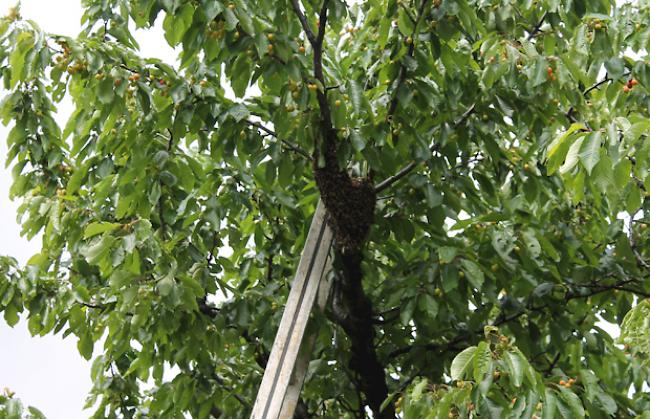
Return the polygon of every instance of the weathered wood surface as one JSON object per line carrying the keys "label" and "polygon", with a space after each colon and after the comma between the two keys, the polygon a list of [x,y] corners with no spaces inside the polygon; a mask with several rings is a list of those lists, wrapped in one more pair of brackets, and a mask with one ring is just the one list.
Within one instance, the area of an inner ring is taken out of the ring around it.
{"label": "weathered wood surface", "polygon": [[307,370],[314,338],[307,339],[303,345],[303,340],[308,321],[317,296],[320,292],[319,305],[325,306],[330,283],[326,280],[321,282],[331,267],[329,255],[333,237],[332,232],[325,221],[326,210],[320,201],[312,221],[306,242],[271,352],[250,419],[267,419],[292,418]]}
{"label": "weathered wood surface", "polygon": [[[303,341],[300,350],[283,404],[279,418],[284,419],[291,419],[293,417],[308,370],[309,364],[311,360],[312,352],[317,336],[317,330],[310,335],[306,336]],[[331,286],[331,281],[327,274],[331,271],[332,261],[331,257],[327,260],[320,284],[316,304],[321,313],[325,310],[327,303]]]}

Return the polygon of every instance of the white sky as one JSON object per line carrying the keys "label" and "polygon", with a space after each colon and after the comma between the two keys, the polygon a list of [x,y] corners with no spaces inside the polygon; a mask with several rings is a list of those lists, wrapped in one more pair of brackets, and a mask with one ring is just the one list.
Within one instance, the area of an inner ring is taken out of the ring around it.
{"label": "white sky", "polygon": [[[50,419],[79,419],[88,417],[92,411],[82,411],[85,398],[91,387],[90,364],[79,355],[76,346],[76,338],[72,336],[61,340],[61,335],[32,338],[27,329],[26,322],[22,320],[12,329],[0,318],[0,391],[6,387],[14,391],[24,404],[37,407]],[[5,156],[7,151],[5,139],[9,130],[0,125],[0,219],[2,223],[0,230],[0,254],[14,256],[23,264],[40,249],[40,237],[29,242],[20,236],[20,228],[15,221],[18,202],[8,201],[9,189],[12,179],[10,171],[5,168]],[[79,0],[22,0],[22,18],[35,20],[45,31],[76,37],[79,31],[82,10]],[[175,54],[164,40],[161,29],[149,31],[138,31],[137,38],[144,56],[160,58],[171,64],[174,60]],[[71,112],[70,103],[64,103],[59,108],[59,122],[64,121]],[[0,0],[0,15],[4,15],[15,4],[15,0]]]}

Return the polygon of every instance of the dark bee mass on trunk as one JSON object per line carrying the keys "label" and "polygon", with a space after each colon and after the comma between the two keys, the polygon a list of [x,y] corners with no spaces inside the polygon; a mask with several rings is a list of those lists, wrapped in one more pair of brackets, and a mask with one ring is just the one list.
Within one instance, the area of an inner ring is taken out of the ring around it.
{"label": "dark bee mass on trunk", "polygon": [[[340,168],[337,158],[337,141],[334,131],[323,123],[324,142],[316,145],[314,156],[314,169],[315,179],[328,214],[328,222],[334,231],[335,239],[335,265],[339,268],[333,291],[332,315],[349,337],[352,351],[349,366],[355,376],[356,386],[365,396],[367,404],[378,419],[395,419],[394,405],[383,406],[383,402],[389,394],[384,369],[374,348],[375,332],[373,325],[373,310],[371,301],[365,294],[362,283],[363,279],[362,261],[363,257],[362,247],[366,240],[373,221],[376,202],[376,192],[371,179],[351,177],[346,170]],[[322,160],[318,157],[322,152]]]}
{"label": "dark bee mass on trunk", "polygon": [[358,253],[366,239],[373,220],[376,197],[374,186],[369,179],[351,177],[346,171],[339,169],[336,157],[336,149],[334,141],[328,141],[324,148],[324,167],[318,167],[318,158],[314,158],[314,170],[316,183],[321,193],[321,197],[329,214],[329,222],[334,231],[337,247],[340,251]]}

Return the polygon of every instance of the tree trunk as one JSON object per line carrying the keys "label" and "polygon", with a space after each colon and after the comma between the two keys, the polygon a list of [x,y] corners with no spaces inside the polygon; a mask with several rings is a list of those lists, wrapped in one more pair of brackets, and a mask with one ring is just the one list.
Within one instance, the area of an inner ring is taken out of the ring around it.
{"label": "tree trunk", "polygon": [[346,253],[337,251],[337,260],[340,264],[340,275],[337,279],[339,285],[335,287],[334,304],[333,308],[336,321],[343,329],[351,341],[351,357],[349,366],[356,376],[356,385],[365,397],[365,402],[373,412],[373,417],[380,419],[395,419],[394,405],[390,402],[383,411],[379,408],[389,394],[383,365],[378,360],[374,345],[375,333],[372,321],[372,304],[364,292],[362,284],[363,273],[361,267],[362,255],[360,251]]}

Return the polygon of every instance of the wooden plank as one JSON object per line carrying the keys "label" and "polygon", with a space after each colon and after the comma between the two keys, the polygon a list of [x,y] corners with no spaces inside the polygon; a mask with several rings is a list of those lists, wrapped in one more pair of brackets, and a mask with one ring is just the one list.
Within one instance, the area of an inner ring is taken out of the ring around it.
{"label": "wooden plank", "polygon": [[279,419],[285,397],[289,388],[308,320],[318,292],[320,283],[329,257],[329,251],[333,239],[332,232],[325,221],[326,211],[323,204],[319,202],[310,227],[306,242],[278,330],[251,415],[251,419]]}
{"label": "wooden plank", "polygon": [[[314,331],[312,334],[305,337],[302,343],[298,357],[282,406],[280,415],[280,419],[289,419],[293,418],[294,414],[307,373],[312,354],[313,347],[317,337],[318,331]],[[332,259],[330,256],[327,260],[320,283],[316,304],[321,313],[325,310],[327,303],[331,286],[331,281],[328,275],[332,267]]]}

